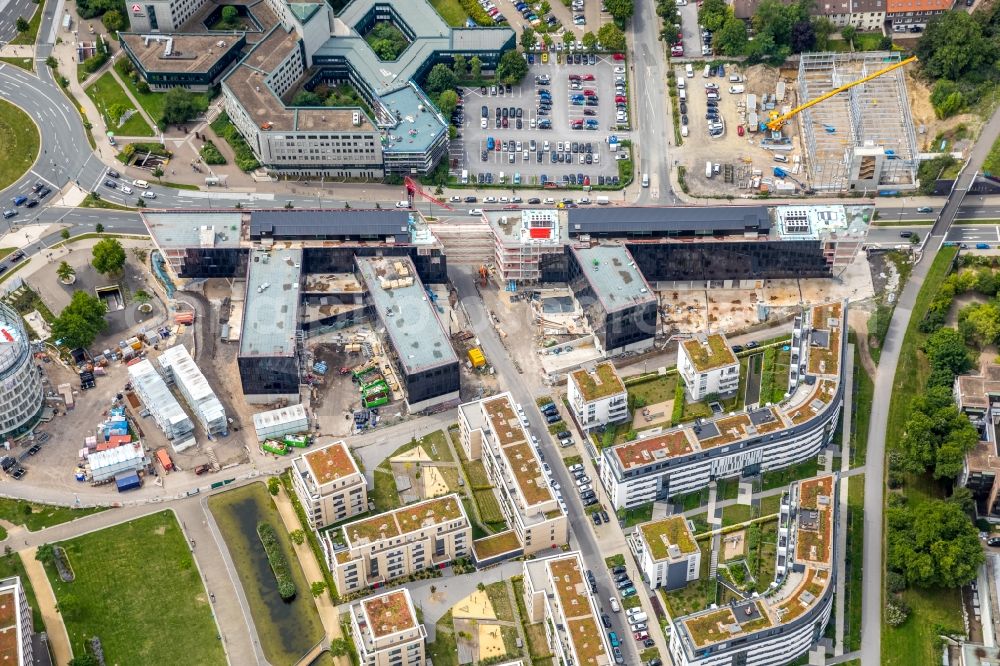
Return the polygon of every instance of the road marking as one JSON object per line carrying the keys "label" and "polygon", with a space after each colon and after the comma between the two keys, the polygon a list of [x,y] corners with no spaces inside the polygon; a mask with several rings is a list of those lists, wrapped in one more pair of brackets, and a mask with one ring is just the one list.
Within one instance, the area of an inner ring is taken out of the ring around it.
{"label": "road marking", "polygon": [[58,185],[36,172],[34,169],[29,171],[41,180],[45,182],[51,186],[56,190],[60,189]]}

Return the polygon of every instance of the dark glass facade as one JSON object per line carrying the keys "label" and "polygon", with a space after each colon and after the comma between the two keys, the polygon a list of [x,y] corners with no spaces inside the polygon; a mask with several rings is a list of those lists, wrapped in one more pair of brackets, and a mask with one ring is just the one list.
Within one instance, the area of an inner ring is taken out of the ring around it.
{"label": "dark glass facade", "polygon": [[799,241],[774,240],[770,241],[734,241],[646,243],[625,243],[647,281],[805,278],[810,277],[828,277],[833,273],[824,256],[822,244],[819,240]]}
{"label": "dark glass facade", "polygon": [[594,292],[584,272],[573,255],[569,255],[568,268],[568,283],[606,354],[612,354],[624,348],[647,340],[651,342],[655,336],[657,315],[656,301],[652,299],[609,312],[605,310],[604,305]]}
{"label": "dark glass facade", "polygon": [[238,360],[243,394],[248,395],[281,395],[298,393],[299,381],[297,362],[294,356],[275,357],[253,356],[240,356]]}
{"label": "dark glass facade", "polygon": [[179,275],[185,278],[221,278],[246,277],[249,250],[245,248],[195,248],[186,248]]}
{"label": "dark glass facade", "polygon": [[319,273],[355,273],[354,257],[392,256],[409,257],[413,262],[418,275],[423,283],[447,283],[447,269],[446,258],[439,248],[419,248],[415,246],[394,246],[377,245],[373,246],[350,246],[330,248],[304,248],[302,269],[304,274]]}
{"label": "dark glass facade", "polygon": [[422,370],[410,375],[406,374],[400,363],[397,362],[397,367],[404,378],[407,394],[407,399],[410,404],[415,404],[441,396],[459,391],[459,364],[455,362],[432,368]]}

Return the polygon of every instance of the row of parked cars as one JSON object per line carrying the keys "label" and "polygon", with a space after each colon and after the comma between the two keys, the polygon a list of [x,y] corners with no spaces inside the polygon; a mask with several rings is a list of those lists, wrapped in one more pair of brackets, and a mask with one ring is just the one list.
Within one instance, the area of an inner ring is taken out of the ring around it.
{"label": "row of parked cars", "polygon": [[146,181],[140,179],[134,180],[130,183],[126,181],[119,183],[117,179],[121,178],[120,173],[113,169],[108,169],[106,173],[106,177],[103,184],[110,189],[120,189],[125,194],[133,194],[132,186],[143,190],[141,197],[152,200],[156,198],[156,194],[148,189],[150,184]]}
{"label": "row of parked cars", "polygon": [[506,18],[491,0],[479,0],[479,3],[486,13],[498,24],[504,24],[508,22]]}
{"label": "row of parked cars", "polygon": [[3,218],[9,219],[17,215],[17,207],[33,208],[39,205],[41,199],[43,199],[52,192],[51,188],[41,182],[37,182],[32,188],[30,196],[21,194],[15,196],[11,199],[12,207],[3,210]]}

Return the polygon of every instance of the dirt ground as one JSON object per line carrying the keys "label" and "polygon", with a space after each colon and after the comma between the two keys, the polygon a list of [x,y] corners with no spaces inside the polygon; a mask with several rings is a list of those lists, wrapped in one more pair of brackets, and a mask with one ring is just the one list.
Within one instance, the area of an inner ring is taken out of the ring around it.
{"label": "dirt ground", "polygon": [[745,530],[740,530],[726,535],[723,540],[723,561],[728,561],[744,555],[745,545]]}
{"label": "dirt ground", "polygon": [[673,399],[649,405],[641,409],[637,409],[633,415],[633,428],[638,429],[642,429],[649,428],[661,423],[670,423],[673,411],[674,400]]}
{"label": "dirt ground", "polygon": [[[771,177],[774,164],[772,152],[761,148],[758,144],[765,134],[746,132],[743,138],[738,135],[737,125],[746,125],[745,103],[747,94],[752,93],[758,95],[758,106],[764,93],[773,94],[779,78],[787,84],[784,104],[794,104],[796,100],[796,71],[792,69],[776,69],[758,65],[745,70],[733,66],[727,67],[725,77],[703,78],[701,69],[695,68],[694,78],[685,78],[685,67],[675,67],[676,77],[684,78],[686,85],[689,135],[679,150],[681,156],[679,161],[686,169],[686,182],[692,194],[714,196],[738,196],[748,194],[748,189],[738,189],[738,181],[747,178],[754,169],[763,171],[763,177]],[[706,115],[707,109],[704,84],[710,82],[719,85],[719,108],[725,127],[724,135],[715,138],[708,136]],[[734,166],[734,183],[726,183],[722,173],[706,178],[705,162]],[[802,155],[800,138],[794,124],[788,124],[784,133],[793,139],[793,150],[788,153],[790,167],[793,155]],[[729,94],[729,86],[734,85],[727,78],[733,73],[744,76],[745,93]]]}
{"label": "dirt ground", "polygon": [[[936,152],[941,147],[935,143],[935,138],[940,134],[947,134],[953,131],[960,125],[965,125],[970,137],[977,135],[982,125],[982,119],[974,114],[960,114],[944,120],[939,120],[936,116],[930,101],[930,88],[915,75],[917,69],[910,67],[905,78],[907,89],[907,93],[914,125],[916,132],[917,144],[920,150],[926,152]],[[946,149],[951,152],[957,148],[951,144]]]}

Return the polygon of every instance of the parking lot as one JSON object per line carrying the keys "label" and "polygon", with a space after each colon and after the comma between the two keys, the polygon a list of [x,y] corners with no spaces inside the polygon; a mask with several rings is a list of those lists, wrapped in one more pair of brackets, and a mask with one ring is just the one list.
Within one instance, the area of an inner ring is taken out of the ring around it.
{"label": "parking lot", "polygon": [[616,76],[625,84],[625,63],[606,55],[592,55],[593,66],[586,54],[576,54],[581,63],[566,64],[575,54],[560,53],[557,63],[556,54],[548,54],[544,64],[540,54],[532,54],[536,60],[522,84],[511,87],[509,92],[501,88],[469,88],[464,91],[464,118],[460,139],[453,142],[453,171],[469,170],[470,183],[483,178],[484,184],[501,184],[501,173],[504,185],[539,186],[545,181],[589,185],[612,184],[618,173],[615,157],[608,140],[611,135],[628,138],[618,121],[616,98],[623,101],[628,94],[616,95]]}

